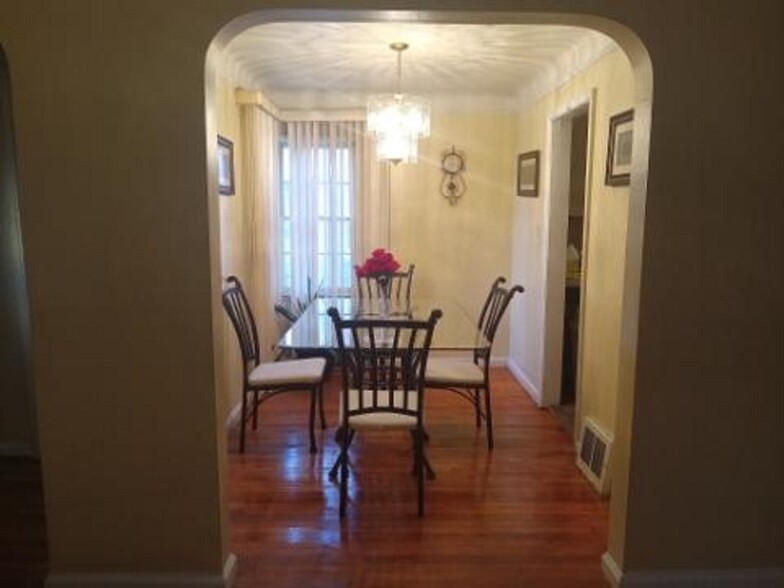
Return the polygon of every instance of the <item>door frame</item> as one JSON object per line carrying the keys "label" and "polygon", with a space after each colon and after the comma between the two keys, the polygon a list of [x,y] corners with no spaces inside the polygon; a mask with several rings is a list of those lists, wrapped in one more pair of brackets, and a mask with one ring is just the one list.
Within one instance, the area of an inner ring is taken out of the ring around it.
{"label": "door frame", "polygon": [[[546,151],[549,155],[545,162],[544,177],[549,181],[544,214],[545,243],[543,264],[545,269],[542,354],[542,387],[541,406],[559,405],[561,397],[561,382],[563,331],[563,317],[565,301],[566,261],[568,219],[572,121],[577,115],[588,112],[585,187],[585,211],[583,219],[583,237],[581,261],[581,285],[579,331],[582,335],[585,315],[584,308],[586,293],[590,223],[592,172],[594,155],[594,140],[596,88],[578,96],[552,113],[548,118]],[[575,383],[575,414],[580,415],[582,350],[584,337],[579,337]],[[575,418],[575,426],[577,431],[579,418]]]}

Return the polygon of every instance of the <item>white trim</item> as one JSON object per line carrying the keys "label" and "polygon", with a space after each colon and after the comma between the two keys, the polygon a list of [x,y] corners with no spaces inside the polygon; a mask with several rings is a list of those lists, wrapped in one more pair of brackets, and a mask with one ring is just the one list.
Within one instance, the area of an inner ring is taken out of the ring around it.
{"label": "white trim", "polygon": [[601,559],[603,573],[611,588],[746,588],[750,587],[759,588],[776,588],[784,585],[784,568],[737,569],[715,570],[644,571],[623,573],[611,555],[606,551]]}
{"label": "white trim", "polygon": [[71,573],[49,574],[45,583],[46,588],[81,588],[92,587],[115,588],[182,588],[191,586],[201,588],[229,588],[233,585],[236,572],[236,558],[234,554],[229,554],[224,565],[222,574],[176,573]]}
{"label": "white trim", "polygon": [[609,552],[605,552],[601,558],[601,566],[604,576],[611,588],[618,588],[620,587],[623,574],[620,568],[612,556]]}
{"label": "white trim", "polygon": [[233,553],[229,553],[224,564],[223,572],[224,588],[230,588],[234,585],[237,568],[237,558]]}
{"label": "white trim", "polygon": [[0,443],[0,457],[15,457],[36,458],[38,457],[34,449],[31,445],[18,443],[8,442],[10,443]]}
{"label": "white trim", "polygon": [[566,240],[568,225],[569,170],[571,137],[571,122],[566,114],[559,117],[553,114],[548,119],[542,180],[543,188],[543,247],[541,252],[544,271],[544,282],[541,313],[541,364],[542,382],[541,401],[544,406],[556,405],[560,402],[563,325],[563,315],[565,302]]}
{"label": "white trim", "polygon": [[[594,88],[562,104],[549,114],[543,167],[544,233],[542,256],[544,271],[544,283],[541,321],[543,337],[541,343],[542,378],[541,405],[548,406],[559,404],[561,395],[563,320],[565,300],[565,281],[566,235],[568,228],[569,195],[568,190],[572,119],[575,113],[588,109],[588,130],[586,160],[584,233],[587,234],[590,221],[591,171],[593,164],[593,116],[596,97]],[[577,390],[577,407],[579,410],[579,379],[581,356],[578,349]],[[581,297],[581,309],[580,328],[585,313],[583,306],[585,298],[584,293]],[[587,236],[583,245],[583,260],[588,256]],[[583,264],[582,290],[585,294],[585,264]]]}
{"label": "white trim", "polygon": [[236,403],[229,413],[226,419],[225,424],[227,428],[229,428],[239,421],[241,412],[242,402],[240,398]]}
{"label": "white trim", "polygon": [[538,406],[542,407],[541,394],[538,388],[534,385],[530,379],[511,357],[508,357],[506,366],[513,376]]}

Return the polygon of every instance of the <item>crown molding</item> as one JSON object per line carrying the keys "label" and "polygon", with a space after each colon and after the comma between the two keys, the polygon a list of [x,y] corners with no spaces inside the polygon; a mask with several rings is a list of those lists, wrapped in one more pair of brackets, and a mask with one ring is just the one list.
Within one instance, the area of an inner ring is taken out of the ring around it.
{"label": "crown molding", "polygon": [[541,73],[536,81],[530,83],[519,91],[517,104],[518,108],[526,107],[567,82],[587,69],[606,54],[620,49],[612,39],[603,34],[587,29],[582,38],[568,51],[563,54],[554,65]]}

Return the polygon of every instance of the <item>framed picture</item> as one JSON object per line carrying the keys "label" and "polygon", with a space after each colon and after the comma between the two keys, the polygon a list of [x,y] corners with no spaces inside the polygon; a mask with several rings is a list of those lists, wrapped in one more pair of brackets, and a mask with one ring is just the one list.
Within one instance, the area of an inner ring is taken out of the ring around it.
{"label": "framed picture", "polygon": [[518,155],[517,172],[517,196],[538,197],[539,166],[540,152],[537,150]]}
{"label": "framed picture", "polygon": [[630,173],[632,158],[633,128],[633,111],[631,109],[610,117],[605,184],[615,186],[628,185],[630,181]]}
{"label": "framed picture", "polygon": [[234,158],[233,143],[228,139],[219,135],[218,138],[218,183],[219,193],[223,195],[231,195],[235,194],[234,176]]}

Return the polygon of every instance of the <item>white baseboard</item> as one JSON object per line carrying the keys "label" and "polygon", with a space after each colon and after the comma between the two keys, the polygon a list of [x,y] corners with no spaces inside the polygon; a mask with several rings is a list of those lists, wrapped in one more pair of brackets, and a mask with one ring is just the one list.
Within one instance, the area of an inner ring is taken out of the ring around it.
{"label": "white baseboard", "polygon": [[17,443],[0,443],[0,457],[13,457],[36,458],[38,457],[33,447],[29,445]]}
{"label": "white baseboard", "polygon": [[224,588],[231,588],[234,584],[237,568],[237,558],[233,553],[229,553],[224,564],[223,572]]}
{"label": "white baseboard", "polygon": [[239,422],[241,411],[243,401],[239,400],[230,411],[226,419],[225,424],[227,429],[232,427],[236,422]]}
{"label": "white baseboard", "polygon": [[506,366],[515,378],[539,407],[542,407],[541,393],[514,360],[511,357],[506,360]]}
{"label": "white baseboard", "polygon": [[754,569],[697,570],[622,572],[610,554],[606,552],[602,557],[602,567],[605,577],[612,588],[775,588],[784,586],[784,568]]}
{"label": "white baseboard", "polygon": [[231,553],[226,560],[222,574],[172,573],[148,574],[126,573],[73,573],[49,574],[45,584],[46,588],[183,588],[187,587],[206,588],[231,588],[236,574],[236,557]]}
{"label": "white baseboard", "polygon": [[621,583],[622,573],[619,567],[609,552],[605,552],[602,556],[601,561],[601,565],[604,576],[611,588],[620,588]]}

